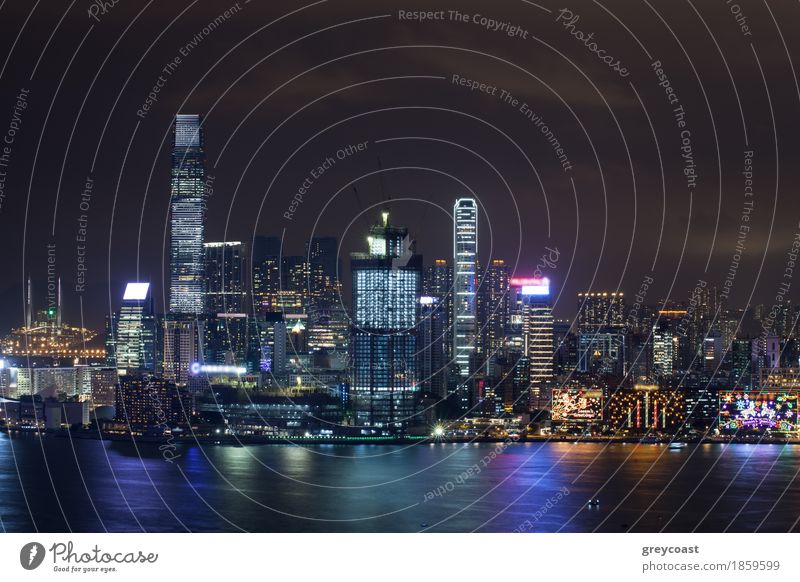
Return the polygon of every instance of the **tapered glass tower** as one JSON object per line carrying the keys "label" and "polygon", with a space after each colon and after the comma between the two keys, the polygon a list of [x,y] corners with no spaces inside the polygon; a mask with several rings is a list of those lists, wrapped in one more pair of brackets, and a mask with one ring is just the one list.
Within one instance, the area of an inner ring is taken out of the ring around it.
{"label": "tapered glass tower", "polygon": [[464,382],[458,389],[459,404],[463,408],[468,408],[469,392],[466,382],[472,370],[476,345],[476,325],[477,305],[476,301],[477,279],[476,280],[478,235],[477,206],[475,199],[469,198],[457,199],[454,206],[454,266],[453,287],[454,291],[453,302],[453,358],[459,369],[459,373]]}
{"label": "tapered glass tower", "polygon": [[196,114],[177,114],[173,130],[174,142],[172,153],[170,232],[170,313],[174,315],[196,315],[204,312],[204,248],[204,222],[206,206],[205,194],[204,140],[201,116]]}

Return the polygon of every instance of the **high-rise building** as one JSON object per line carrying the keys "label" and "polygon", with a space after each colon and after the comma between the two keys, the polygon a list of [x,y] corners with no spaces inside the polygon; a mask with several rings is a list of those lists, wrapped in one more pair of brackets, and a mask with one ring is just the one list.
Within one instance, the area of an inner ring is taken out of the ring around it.
{"label": "high-rise building", "polygon": [[281,275],[280,260],[278,256],[265,256],[262,260],[256,261],[254,257],[253,270],[253,300],[255,304],[255,311],[262,313],[276,311],[280,311],[279,306],[279,301],[281,285]]}
{"label": "high-rise building", "polygon": [[731,348],[732,356],[731,355],[733,383],[735,388],[750,388],[752,384],[752,373],[754,368],[753,361],[755,356],[754,351],[754,344],[753,340],[744,338],[738,338],[733,341]]}
{"label": "high-rise building", "polygon": [[481,360],[489,362],[496,358],[504,345],[505,331],[509,316],[509,269],[503,260],[495,259],[488,266],[482,276],[477,297],[478,332]]}
{"label": "high-rise building", "polygon": [[453,311],[453,271],[446,259],[437,259],[424,271],[422,295],[437,298],[437,307],[436,316],[440,318],[442,327],[444,331],[443,346],[445,361],[448,366],[452,357],[453,339],[452,317]]}
{"label": "high-rise building", "polygon": [[605,328],[620,329],[625,326],[625,311],[624,294],[620,292],[607,292],[592,292],[578,293],[578,305],[577,328],[579,332],[584,333]]}
{"label": "high-rise building", "polygon": [[198,315],[204,311],[203,295],[204,291],[204,256],[203,252],[205,212],[206,208],[205,185],[204,136],[201,116],[194,114],[178,114],[174,122],[171,178],[170,239],[170,313],[174,315]]}
{"label": "high-rise building", "polygon": [[201,115],[193,114],[178,114],[174,122],[171,179],[170,234],[170,291],[169,314],[164,318],[163,341],[163,360],[162,369],[165,378],[183,386],[188,380],[189,366],[200,359],[203,342],[202,317],[205,312],[204,292],[205,288],[204,224],[206,205],[205,165],[204,152],[204,134]]}
{"label": "high-rise building", "polygon": [[368,238],[369,252],[351,254],[351,268],[353,280],[353,327],[351,335],[352,371],[351,395],[358,424],[364,427],[374,427],[383,432],[392,432],[402,429],[415,421],[416,399],[418,388],[416,330],[421,283],[422,257],[415,254],[415,248],[406,228],[393,226],[389,222],[389,211],[382,212],[381,221],[370,229]]}
{"label": "high-rise building", "polygon": [[157,324],[153,309],[153,300],[150,290],[150,284],[146,282],[133,282],[127,284],[119,311],[112,320],[113,324],[107,337],[107,365],[121,369],[139,369],[154,372],[156,367]]}
{"label": "high-rise building", "polygon": [[553,378],[554,340],[552,308],[550,302],[550,284],[548,278],[529,278],[513,277],[509,283],[522,307],[522,329],[524,341],[524,353],[527,358],[530,372],[530,408],[541,408],[543,400],[549,397],[547,385]]}
{"label": "high-rise building", "polygon": [[[230,313],[222,312],[214,315],[209,315],[203,326],[205,344],[202,361],[207,364],[213,364],[229,366],[246,366],[250,347],[249,338],[250,326],[249,320],[253,318],[244,313]],[[251,372],[258,368],[247,368]]]}
{"label": "high-rise building", "polygon": [[333,287],[331,281],[324,273],[323,264],[309,262],[303,257],[290,256],[283,259],[284,272],[283,276],[284,286],[284,291],[294,293],[302,308],[301,313],[308,313],[319,306],[326,296],[325,292]]}
{"label": "high-rise building", "polygon": [[279,312],[270,312],[257,318],[256,333],[251,335],[251,341],[255,341],[257,349],[252,351],[258,354],[260,371],[271,374],[270,380],[274,383],[278,383],[276,377],[280,377],[285,373],[287,365],[287,346],[288,342],[286,322],[284,314]]}
{"label": "high-rise building", "polygon": [[724,340],[720,332],[712,329],[708,333],[704,339],[703,348],[703,368],[705,372],[712,375],[719,372],[718,368],[721,365],[725,350],[726,349],[723,343]]}
{"label": "high-rise building", "polygon": [[578,336],[572,332],[572,324],[571,320],[561,319],[559,320],[554,320],[554,373],[558,376],[567,376],[577,369],[578,363]]}
{"label": "high-rise building", "polygon": [[[115,406],[116,386],[119,380],[118,370],[115,368],[103,368],[87,367],[83,369],[83,376],[88,379],[88,398],[90,402],[90,408],[93,410],[103,406]],[[79,375],[81,371],[79,368]]]}
{"label": "high-rise building", "polygon": [[478,213],[476,200],[471,198],[456,199],[454,207],[454,224],[453,325],[453,358],[462,379],[457,391],[458,403],[462,410],[468,409],[470,390],[468,380],[475,362],[477,322],[477,262],[478,240]]}
{"label": "high-rise building", "polygon": [[449,388],[450,368],[453,344],[452,312],[453,304],[453,271],[446,259],[436,259],[425,271],[422,285],[420,335],[420,358],[422,390],[440,397],[446,397]]}
{"label": "high-rise building", "polygon": [[320,266],[322,269],[322,275],[327,279],[329,284],[341,279],[341,267],[338,255],[338,243],[336,237],[315,237],[306,242],[306,260],[313,266]]}
{"label": "high-rise building", "polygon": [[677,368],[678,338],[674,332],[672,322],[668,319],[660,319],[655,325],[652,332],[652,341],[653,345],[652,349],[653,367],[654,372],[660,376],[671,376]]}
{"label": "high-rise building", "polygon": [[199,347],[203,345],[203,326],[200,321],[183,317],[176,317],[168,315],[164,320],[163,343],[163,356],[162,373],[164,378],[182,386],[187,384],[190,368],[193,364],[202,360]]}
{"label": "high-rise building", "polygon": [[346,363],[349,341],[349,319],[345,310],[340,304],[333,304],[324,309],[314,309],[309,315],[308,348],[314,359],[313,365],[316,367],[342,369]]}
{"label": "high-rise building", "polygon": [[205,261],[205,288],[206,319],[203,326],[204,340],[203,363],[233,366],[242,366],[246,364],[249,346],[248,337],[249,328],[246,301],[247,254],[245,244],[237,241],[204,243]]}
{"label": "high-rise building", "polygon": [[221,313],[246,313],[246,298],[247,256],[245,243],[235,241],[226,241],[224,242],[208,242],[203,244],[205,259],[205,293],[206,313],[212,316]]}
{"label": "high-rise building", "polygon": [[687,371],[691,369],[702,370],[703,366],[703,341],[699,345],[699,352],[695,348],[687,329],[692,317],[692,312],[681,305],[668,305],[668,308],[658,310],[652,329],[652,371],[657,376],[668,377],[680,371]]}
{"label": "high-rise building", "polygon": [[422,391],[442,398],[446,397],[447,379],[447,368],[446,363],[444,319],[442,315],[443,310],[438,297],[422,295],[419,300],[420,304],[420,321],[418,327],[418,352],[420,383]]}

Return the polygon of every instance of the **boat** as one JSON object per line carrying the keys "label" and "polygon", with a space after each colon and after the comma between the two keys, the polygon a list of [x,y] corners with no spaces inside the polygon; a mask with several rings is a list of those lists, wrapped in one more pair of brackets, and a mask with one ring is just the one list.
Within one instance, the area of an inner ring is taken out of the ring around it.
{"label": "boat", "polygon": [[673,442],[669,444],[669,448],[672,449],[681,449],[687,447],[687,444],[684,442]]}

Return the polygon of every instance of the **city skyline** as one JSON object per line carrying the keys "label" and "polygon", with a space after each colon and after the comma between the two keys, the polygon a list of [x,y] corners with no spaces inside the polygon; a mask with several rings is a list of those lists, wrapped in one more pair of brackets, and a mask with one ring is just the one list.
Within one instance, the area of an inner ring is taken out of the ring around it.
{"label": "city skyline", "polygon": [[[103,552],[126,541],[115,532],[354,532],[422,532],[563,533],[632,533],[624,545],[578,544],[541,560],[524,558],[507,572],[568,578],[604,568],[642,575],[670,570],[790,572],[793,565],[781,544],[747,557],[724,553],[709,541],[647,541],[637,533],[800,532],[800,179],[799,2],[574,0],[568,7],[549,2],[461,0],[456,8],[418,0],[212,1],[151,2],[2,0],[0,4],[0,231],[5,276],[0,281],[0,511],[0,530],[34,535],[7,553],[26,570],[164,577],[175,564],[191,576],[207,562],[166,543],[159,565],[94,559],[65,534],[103,532]],[[360,570],[381,575],[388,563],[423,547],[401,542],[364,544]],[[233,575],[255,562],[248,539],[242,548],[208,538],[231,556],[224,567]],[[422,552],[417,569],[437,578],[452,575],[452,567]],[[288,552],[275,574],[305,579],[296,562]],[[137,541],[146,556],[155,537]],[[564,571],[567,555],[585,558]]]}
{"label": "city skyline", "polygon": [[[315,375],[330,375],[330,390],[364,434],[393,434],[440,417],[465,419],[472,415],[502,418],[514,413],[555,414],[556,401],[605,382],[597,401],[612,398],[602,409],[603,418],[620,390],[652,385],[667,388],[675,378],[687,407],[685,425],[700,403],[706,420],[714,416],[713,398],[683,383],[688,374],[701,371],[710,382],[719,374],[722,386],[746,391],[760,386],[752,379],[766,371],[800,366],[800,348],[794,340],[800,306],[781,309],[781,319],[757,306],[751,317],[762,325],[759,337],[750,339],[725,305],[727,294],[700,282],[687,303],[665,303],[658,309],[645,302],[642,288],[628,310],[623,291],[579,291],[574,318],[565,324],[554,319],[551,277],[560,260],[560,251],[548,247],[530,276],[520,276],[501,259],[480,265],[478,227],[482,215],[475,198],[456,198],[452,216],[452,262],[437,258],[426,268],[409,228],[394,226],[390,204],[383,205],[367,236],[367,251],[350,253],[351,303],[340,282],[345,276],[336,237],[314,237],[306,242],[304,256],[284,255],[280,238],[256,236],[250,251],[243,241],[205,241],[207,186],[202,114],[177,114],[174,122],[172,159],[169,311],[156,313],[150,281],[128,282],[118,311],[106,318],[105,364],[117,370],[116,418],[139,405],[126,393],[141,395],[140,377],[167,382],[160,391],[188,387],[195,400],[215,382],[283,391],[322,387]],[[4,355],[42,359],[31,368],[8,367],[12,376],[0,379],[4,396],[44,394],[38,372],[60,375],[68,397],[75,394],[67,368],[47,367],[48,353],[55,363],[73,347],[57,345],[64,332],[60,278],[55,286],[55,306],[37,312],[34,325],[32,283],[27,284],[26,325],[5,341]],[[666,410],[673,399],[654,398],[652,414],[655,430],[661,401],[662,428],[667,427]],[[27,347],[32,333],[43,334],[47,352]],[[97,353],[85,352],[73,364],[100,364]],[[98,369],[102,403],[106,403],[107,369]],[[749,361],[736,360],[737,342],[746,342]],[[644,428],[650,428],[648,394],[646,390]],[[92,401],[93,380],[80,390]],[[88,331],[71,330],[76,342],[86,338]],[[621,416],[610,411],[609,420],[619,423]],[[560,423],[571,422],[559,408]]]}

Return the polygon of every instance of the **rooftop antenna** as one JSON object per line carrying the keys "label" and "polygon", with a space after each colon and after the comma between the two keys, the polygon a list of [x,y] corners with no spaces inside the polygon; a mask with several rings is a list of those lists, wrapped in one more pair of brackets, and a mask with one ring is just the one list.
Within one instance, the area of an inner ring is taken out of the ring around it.
{"label": "rooftop antenna", "polygon": [[62,322],[62,294],[61,279],[59,276],[58,281],[57,308],[56,313],[56,326],[60,329]]}
{"label": "rooftop antenna", "polygon": [[32,283],[30,275],[29,275],[27,283],[27,297],[26,301],[25,324],[26,328],[30,328],[32,325]]}
{"label": "rooftop antenna", "polygon": [[355,185],[353,183],[352,188],[353,191],[359,206],[359,210],[363,209],[363,205],[360,198],[358,191]]}

